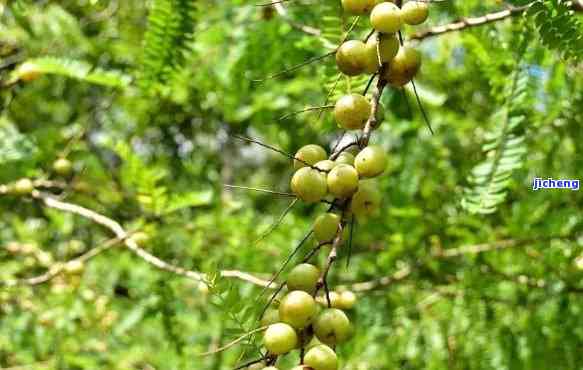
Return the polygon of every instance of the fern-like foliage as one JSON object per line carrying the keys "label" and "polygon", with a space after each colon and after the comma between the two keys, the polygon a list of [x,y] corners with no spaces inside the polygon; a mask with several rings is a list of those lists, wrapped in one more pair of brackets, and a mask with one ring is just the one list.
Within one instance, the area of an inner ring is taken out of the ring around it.
{"label": "fern-like foliage", "polygon": [[169,80],[174,72],[185,63],[185,55],[193,38],[195,26],[195,0],[153,0],[148,19],[148,27],[145,35],[143,59],[143,74],[141,80],[143,87],[149,88],[156,84],[160,84]]}
{"label": "fern-like foliage", "polygon": [[506,199],[508,187],[510,183],[513,172],[522,166],[526,150],[523,124],[526,120],[525,109],[527,105],[528,71],[518,71],[508,97],[506,106],[493,116],[494,122],[502,122],[493,131],[486,135],[486,141],[482,147],[486,160],[474,167],[468,179],[469,186],[465,189],[461,204],[463,208],[472,213],[489,214],[495,212],[498,206]]}
{"label": "fern-like foliage", "polygon": [[571,7],[571,1],[559,0],[537,0],[531,4],[526,14],[533,18],[539,32],[542,42],[547,48],[557,51],[565,59],[571,59],[577,61],[583,60],[583,24],[576,17]]}
{"label": "fern-like foliage", "polygon": [[96,68],[84,61],[63,58],[49,57],[41,57],[27,60],[14,70],[7,82],[9,84],[22,80],[28,80],[33,79],[41,75],[50,74],[63,76],[76,79],[93,84],[111,87],[122,88],[128,86],[131,81],[131,77],[118,71]]}

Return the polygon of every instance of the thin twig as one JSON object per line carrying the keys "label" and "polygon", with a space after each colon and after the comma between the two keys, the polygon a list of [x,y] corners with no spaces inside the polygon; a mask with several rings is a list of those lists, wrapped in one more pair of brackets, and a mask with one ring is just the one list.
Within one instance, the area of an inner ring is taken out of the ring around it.
{"label": "thin twig", "polygon": [[267,325],[259,328],[250,331],[239,337],[226,345],[215,350],[197,354],[194,355],[200,357],[218,353],[228,349],[233,346],[240,342],[244,339],[251,335],[255,334],[255,333],[263,331],[267,329]]}
{"label": "thin twig", "polygon": [[248,190],[258,192],[286,197],[291,197],[296,198],[296,195],[292,193],[283,192],[275,191],[267,189],[263,189],[250,187],[234,185],[227,184],[223,184],[224,187],[232,189]]}

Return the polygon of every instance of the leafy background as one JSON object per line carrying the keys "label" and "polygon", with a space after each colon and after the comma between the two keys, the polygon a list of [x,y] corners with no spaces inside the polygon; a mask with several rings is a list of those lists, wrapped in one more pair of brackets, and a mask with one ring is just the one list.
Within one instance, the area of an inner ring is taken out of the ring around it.
{"label": "leafy background", "polygon": [[[288,191],[290,161],[278,154],[233,138],[236,134],[249,135],[291,152],[308,142],[329,146],[339,133],[328,114],[300,114],[281,121],[280,116],[325,102],[330,85],[337,79],[331,57],[275,79],[253,82],[330,51],[353,21],[340,15],[337,1],[286,3],[287,15],[243,1],[17,1],[0,4],[1,111],[0,120],[0,184],[10,184],[23,177],[61,182],[64,187],[47,189],[60,200],[86,207],[119,222],[126,230],[147,232],[144,250],[170,263],[207,274],[211,285],[157,269],[124,246],[110,248],[84,264],[81,271],[64,273],[36,286],[8,282],[35,276],[107,243],[113,233],[90,220],[48,207],[37,199],[0,194],[0,365],[5,368],[56,369],[233,369],[238,362],[257,357],[255,340],[212,356],[196,356],[225,344],[255,325],[260,287],[221,275],[220,271],[236,269],[269,279],[309,228],[320,207],[297,205],[274,232],[263,236],[287,206],[288,200],[259,193],[225,189],[223,183]],[[507,20],[426,39],[418,43],[425,59],[417,90],[436,134],[429,134],[410,89],[385,93],[386,121],[372,139],[390,152],[390,167],[381,182],[384,198],[382,214],[355,229],[350,266],[340,262],[330,276],[334,285],[373,282],[358,291],[359,303],[351,315],[356,327],[355,337],[340,349],[343,369],[533,369],[573,370],[583,368],[583,238],[582,191],[531,191],[533,177],[581,178],[583,165],[583,124],[582,31],[580,16],[564,1],[535,1],[526,13]],[[470,0],[433,3],[427,27],[503,9],[504,2]],[[64,154],[75,163],[74,176],[60,179],[51,168],[53,161]],[[18,67],[26,61],[43,75],[30,83],[20,79]],[[364,81],[340,79],[337,92],[360,89]],[[318,28],[319,37],[298,30],[298,24]],[[362,20],[352,37],[366,33],[367,21]],[[529,2],[511,1],[518,7]]]}

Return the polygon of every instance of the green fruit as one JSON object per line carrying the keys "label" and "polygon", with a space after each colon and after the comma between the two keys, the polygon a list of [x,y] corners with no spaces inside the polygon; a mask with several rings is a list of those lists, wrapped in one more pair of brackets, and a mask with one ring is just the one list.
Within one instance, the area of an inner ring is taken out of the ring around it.
{"label": "green fruit", "polygon": [[132,235],[131,238],[137,245],[141,247],[145,245],[149,240],[149,236],[147,233],[143,232],[139,231],[141,232],[137,232]]}
{"label": "green fruit", "polygon": [[355,94],[349,94],[342,97],[335,103],[334,114],[337,124],[346,129],[362,129],[365,125],[371,113],[371,105],[367,99],[363,95]]}
{"label": "green fruit", "polygon": [[365,72],[370,73],[376,73],[380,66],[379,57],[381,63],[388,63],[395,57],[400,47],[398,37],[394,34],[379,34],[378,37],[375,35],[369,38],[366,44],[367,60]]}
{"label": "green fruit", "polygon": [[372,11],[370,15],[370,21],[374,29],[379,32],[384,33],[394,33],[400,30],[402,24],[401,11],[398,6],[392,3],[388,2],[384,2],[375,6]]}
{"label": "green fruit", "polygon": [[341,153],[340,153],[336,159],[335,162],[339,164],[343,164],[354,165],[354,161],[355,157],[352,153],[345,151]]}
{"label": "green fruit", "polygon": [[303,291],[296,290],[287,294],[280,303],[279,310],[280,319],[286,323],[297,329],[302,329],[311,324],[316,314],[316,303],[311,295]]}
{"label": "green fruit", "polygon": [[279,316],[279,312],[278,310],[273,308],[268,308],[261,319],[261,326],[267,326],[280,322]]}
{"label": "green fruit", "polygon": [[342,6],[344,11],[352,15],[362,15],[366,14],[376,5],[377,1],[375,0],[342,0]]}
{"label": "green fruit", "polygon": [[315,292],[316,286],[321,274],[319,269],[315,266],[307,263],[303,263],[294,267],[289,273],[287,279],[287,286],[290,291],[294,291],[297,290],[306,292],[312,294]]}
{"label": "green fruit", "polygon": [[397,54],[386,70],[383,77],[392,85],[398,87],[405,85],[413,79],[418,72],[421,66],[421,56],[418,51],[410,47],[402,47]]}
{"label": "green fruit", "polygon": [[377,184],[371,180],[360,181],[358,190],[352,197],[350,208],[351,212],[356,216],[365,218],[373,215],[378,212],[381,202],[381,195],[377,187]]}
{"label": "green fruit", "polygon": [[66,176],[70,174],[72,169],[72,164],[68,159],[64,158],[58,158],[53,164],[53,169],[57,174],[62,176]]}
{"label": "green fruit", "polygon": [[30,195],[34,189],[34,185],[32,181],[28,178],[24,178],[19,180],[13,185],[12,189],[12,193],[16,195]]}
{"label": "green fruit", "polygon": [[[330,308],[341,308],[340,305],[340,295],[338,292],[332,291],[330,293],[329,291],[330,304]],[[318,296],[316,299],[319,304],[325,307],[328,307],[328,303],[326,295],[321,295],[323,296]]]}
{"label": "green fruit", "polygon": [[327,346],[322,344],[314,347],[307,351],[304,357],[304,364],[310,367],[314,370],[338,370],[338,361],[337,357],[335,353],[331,348]]}
{"label": "green fruit", "polygon": [[326,174],[318,170],[307,167],[302,167],[293,176],[291,182],[291,188],[294,194],[304,201],[311,203],[321,201],[327,194],[327,185]]}
{"label": "green fruit", "polygon": [[25,82],[29,82],[35,80],[41,76],[42,72],[36,64],[29,62],[23,62],[15,71],[15,72],[19,79]]}
{"label": "green fruit", "polygon": [[304,146],[298,150],[294,157],[300,160],[294,160],[294,169],[298,170],[299,169],[308,166],[305,164],[313,165],[323,160],[327,159],[327,154],[325,149],[318,145],[311,144]]}
{"label": "green fruit", "polygon": [[344,291],[340,293],[339,305],[341,309],[347,310],[351,309],[355,306],[357,299],[355,294],[351,291]]}
{"label": "green fruit", "polygon": [[328,189],[331,194],[338,198],[346,198],[351,196],[358,189],[359,174],[353,166],[345,164],[339,164],[328,173],[327,179]]}
{"label": "green fruit", "polygon": [[296,332],[290,325],[283,323],[278,323],[269,326],[266,331],[264,337],[264,344],[269,353],[277,355],[284,354],[296,348],[298,342],[298,338]]}
{"label": "green fruit", "polygon": [[387,156],[383,148],[374,144],[363,149],[355,158],[355,166],[359,176],[367,178],[375,177],[383,173],[387,165]]}
{"label": "green fruit", "polygon": [[328,172],[338,164],[333,161],[326,159],[327,160],[320,161],[315,164],[314,167],[323,171]]}
{"label": "green fruit", "polygon": [[427,2],[423,1],[409,1],[403,5],[401,9],[402,18],[404,22],[410,25],[417,25],[421,24],[427,20],[428,16],[428,6]]}
{"label": "green fruit", "polygon": [[349,338],[351,331],[351,325],[349,320],[345,313],[342,310],[334,308],[330,308],[323,311],[316,319],[313,325],[315,334],[320,341],[324,343],[332,346],[345,341]]}
{"label": "green fruit", "polygon": [[317,217],[314,224],[314,235],[316,239],[321,243],[328,242],[335,238],[338,232],[341,220],[340,216],[336,214],[332,213],[326,213]]}
{"label": "green fruit", "polygon": [[366,65],[366,48],[364,43],[359,40],[350,40],[343,43],[336,52],[336,62],[337,66],[341,72],[349,76],[355,76],[363,73]]}

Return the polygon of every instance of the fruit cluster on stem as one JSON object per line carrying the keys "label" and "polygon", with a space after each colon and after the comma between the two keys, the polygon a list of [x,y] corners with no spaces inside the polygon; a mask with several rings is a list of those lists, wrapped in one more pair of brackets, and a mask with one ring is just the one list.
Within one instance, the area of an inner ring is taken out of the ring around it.
{"label": "fruit cluster on stem", "polygon": [[[365,41],[348,39],[336,51],[336,64],[340,72],[350,77],[366,73],[375,76],[378,80],[371,97],[353,93],[346,94],[335,102],[333,115],[337,125],[346,130],[362,130],[359,140],[337,148],[329,155],[323,147],[315,144],[305,145],[295,153],[293,165],[295,171],[290,182],[292,192],[301,200],[307,203],[323,202],[330,205],[328,212],[318,215],[313,226],[313,234],[318,244],[302,263],[292,268],[287,277],[287,292],[280,300],[271,299],[269,308],[263,314],[261,324],[266,327],[263,343],[268,352],[262,363],[253,364],[257,369],[276,370],[277,358],[296,349],[300,349],[300,364],[291,370],[335,370],[339,368],[335,347],[349,339],[353,330],[351,322],[345,311],[352,308],[356,301],[355,293],[330,291],[327,278],[344,240],[344,235],[355,220],[364,220],[377,213],[381,205],[381,194],[375,179],[384,172],[388,164],[387,152],[379,145],[369,145],[371,135],[384,119],[384,109],[379,101],[386,86],[401,87],[410,82],[421,68],[421,58],[419,52],[402,44],[401,29],[404,24],[417,25],[425,21],[428,14],[427,1],[385,2],[374,0],[342,0],[342,8],[350,15],[369,15],[373,31]],[[330,247],[326,262],[322,270],[308,261],[324,246]]]}

